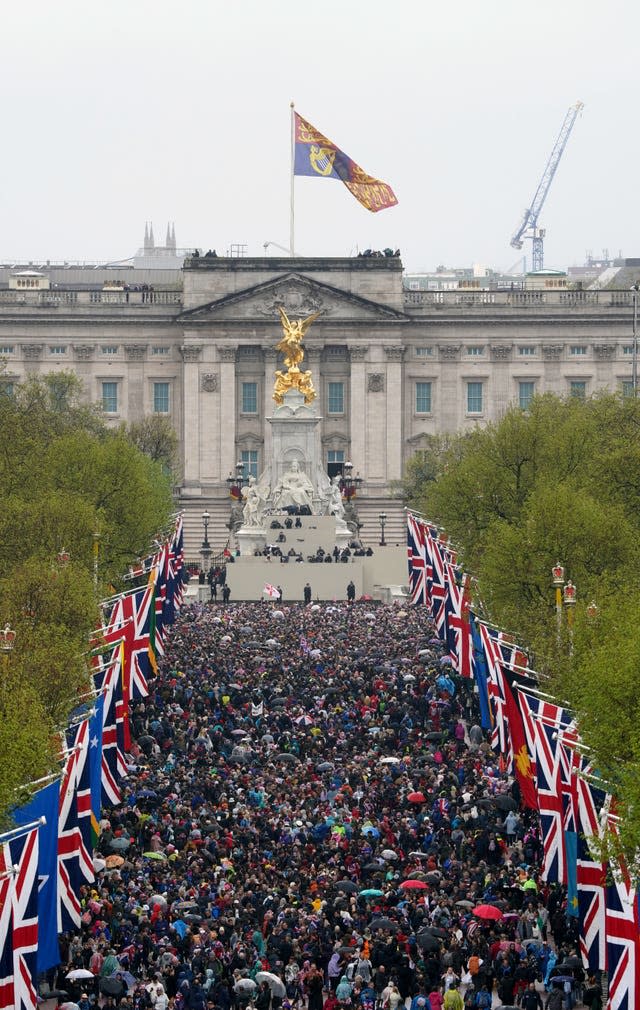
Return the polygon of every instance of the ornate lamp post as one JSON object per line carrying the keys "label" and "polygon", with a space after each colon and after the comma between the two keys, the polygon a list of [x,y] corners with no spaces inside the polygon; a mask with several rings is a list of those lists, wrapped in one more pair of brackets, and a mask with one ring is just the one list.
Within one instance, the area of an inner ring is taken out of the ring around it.
{"label": "ornate lamp post", "polygon": [[381,533],[380,540],[380,546],[386,546],[385,535],[385,528],[387,517],[386,513],[380,512],[378,517],[379,519]]}
{"label": "ornate lamp post", "polygon": [[343,474],[340,482],[343,498],[348,502],[355,498],[358,490],[364,480],[357,474],[353,477],[353,463],[348,461],[343,464]]}
{"label": "ornate lamp post", "polygon": [[560,640],[562,616],[563,593],[565,568],[558,562],[552,567],[552,583],[555,589],[555,603],[557,626],[557,633],[558,641]]}
{"label": "ornate lamp post", "polygon": [[208,563],[212,553],[211,545],[208,540],[208,528],[210,517],[210,513],[205,510],[202,514],[202,519],[204,531],[204,535],[200,551],[203,561],[203,570],[208,569]]}
{"label": "ornate lamp post", "polygon": [[6,676],[8,670],[9,660],[15,644],[16,632],[7,624],[4,629],[0,629],[0,656],[3,674]]}

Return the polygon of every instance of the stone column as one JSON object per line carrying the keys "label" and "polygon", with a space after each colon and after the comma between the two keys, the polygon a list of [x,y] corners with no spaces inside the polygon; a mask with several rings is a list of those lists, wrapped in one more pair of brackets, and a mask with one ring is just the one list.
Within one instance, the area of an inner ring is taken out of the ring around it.
{"label": "stone column", "polygon": [[146,357],[147,349],[147,344],[136,343],[124,346],[125,354],[128,364],[126,380],[127,384],[127,407],[126,420],[130,422],[141,420],[144,416],[144,367],[143,363]]}
{"label": "stone column", "polygon": [[272,451],[272,426],[266,422],[266,418],[272,415],[275,405],[273,398],[273,393],[278,354],[273,346],[263,346],[264,364],[264,397],[263,420],[263,459],[261,463],[261,470],[264,470],[271,459]]}
{"label": "stone column", "polygon": [[466,403],[462,403],[464,396],[460,389],[460,377],[458,364],[460,351],[460,344],[443,344],[438,346],[440,363],[440,369],[438,399],[438,406],[440,417],[440,432],[455,432],[462,428],[466,409]]}
{"label": "stone column", "polygon": [[365,381],[365,360],[368,350],[367,345],[349,345],[350,358],[350,458],[354,465],[354,472],[364,473],[366,480],[366,404]]}
{"label": "stone column", "polygon": [[199,361],[202,351],[202,344],[185,344],[180,349],[183,359],[183,411],[184,487],[194,489],[200,487],[200,404],[199,381]]}
{"label": "stone column", "polygon": [[615,379],[612,375],[612,361],[615,357],[616,347],[615,343],[603,343],[593,343],[593,352],[596,365],[595,370],[595,380],[592,392],[596,392],[603,389],[608,389],[615,388]]}
{"label": "stone column", "polygon": [[43,344],[30,343],[22,345],[22,351],[25,361],[25,371],[31,375],[38,374],[39,366],[35,363],[42,359],[43,349]]}
{"label": "stone column", "polygon": [[235,474],[236,454],[236,389],[235,366],[237,345],[223,345],[218,348],[220,360],[220,415],[219,422],[220,444],[220,463],[221,479],[224,480],[229,473]]}
{"label": "stone column", "polygon": [[95,389],[92,383],[92,377],[93,371],[91,362],[93,362],[95,348],[93,344],[74,344],[73,347],[74,354],[77,361],[75,368],[76,373],[83,383],[86,397],[92,403],[95,399]]}
{"label": "stone column", "polygon": [[542,343],[542,355],[545,363],[544,367],[543,386],[540,392],[551,392],[561,397],[566,395],[566,390],[561,372],[561,360],[564,349],[564,344],[560,343],[546,344]]}
{"label": "stone column", "polygon": [[485,393],[486,398],[485,413],[490,421],[498,420],[504,413],[514,398],[514,390],[511,386],[509,363],[512,356],[512,344],[491,344],[491,351],[492,366],[490,372],[490,379],[485,385],[489,387]]}
{"label": "stone column", "polygon": [[399,345],[388,345],[384,348],[387,360],[386,419],[386,478],[387,482],[401,479],[403,451],[402,430],[403,405],[402,400],[402,364],[404,352],[404,347]]}
{"label": "stone column", "polygon": [[219,376],[217,371],[202,371],[199,376],[199,425],[202,433],[200,443],[200,480],[204,485],[219,482],[223,477],[220,473],[219,440],[212,434],[218,430],[219,406]]}

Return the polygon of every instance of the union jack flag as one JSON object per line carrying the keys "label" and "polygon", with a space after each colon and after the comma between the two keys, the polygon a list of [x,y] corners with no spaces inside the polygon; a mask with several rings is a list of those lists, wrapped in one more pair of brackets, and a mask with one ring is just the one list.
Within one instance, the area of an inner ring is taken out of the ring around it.
{"label": "union jack flag", "polygon": [[449,562],[446,566],[448,589],[447,626],[447,638],[449,646],[449,655],[452,660],[454,669],[462,676],[466,678],[471,678],[473,672],[472,668],[473,646],[469,612],[470,607],[469,588],[469,577]]}
{"label": "union jack flag", "polygon": [[454,556],[449,553],[445,543],[440,539],[437,528],[427,525],[425,538],[426,562],[430,577],[429,591],[431,611],[439,637],[444,641],[446,636],[447,591],[446,574],[446,564],[447,560],[455,562]]}
{"label": "union jack flag", "polygon": [[123,695],[126,707],[131,699],[148,697],[147,677],[149,672],[150,608],[154,601],[153,582],[150,578],[148,585],[120,595],[117,599],[110,615],[108,626],[101,629],[98,633],[105,643],[124,642]]}
{"label": "union jack flag", "polygon": [[559,737],[559,731],[570,722],[571,718],[562,708],[553,702],[535,696],[519,688],[518,693],[527,733],[531,738],[532,755],[534,755],[541,831],[544,854],[542,870],[543,880],[567,884],[567,856],[564,837],[564,811],[562,795]]}
{"label": "union jack flag", "polygon": [[21,837],[10,842],[11,859],[15,870],[12,891],[12,907],[13,917],[12,932],[13,954],[14,1003],[15,1010],[36,1010],[38,999],[36,984],[37,976],[36,960],[38,945],[38,872],[39,832],[36,828]]}
{"label": "union jack flag", "polygon": [[408,512],[407,517],[407,544],[409,575],[409,583],[412,605],[431,605],[429,588],[430,576],[430,569],[427,563],[426,550],[426,524],[420,519]]}
{"label": "union jack flag", "polygon": [[120,804],[122,798],[120,783],[121,778],[126,775],[127,771],[124,755],[124,732],[122,706],[122,689],[121,672],[122,666],[122,645],[114,654],[112,660],[105,668],[100,678],[95,677],[96,687],[104,692],[102,747],[102,802],[104,806]]}
{"label": "union jack flag", "polygon": [[[90,847],[90,787],[88,781],[86,791],[83,784],[83,773],[87,760],[89,737],[89,720],[85,719],[79,725],[75,734],[70,734],[73,744],[67,756],[61,780],[58,819],[58,932],[80,927],[80,910],[79,893],[84,879],[90,883],[95,879]],[[85,844],[88,836],[89,847]]]}
{"label": "union jack flag", "polygon": [[5,843],[0,846],[0,1010],[37,1010],[37,991],[35,983],[37,976],[36,958],[38,943],[38,831],[37,826],[24,834]]}
{"label": "union jack flag", "polygon": [[13,866],[9,843],[0,845],[0,1010],[13,1010],[14,1004],[14,979],[12,925],[12,904]]}
{"label": "union jack flag", "polygon": [[607,967],[609,982],[609,997],[606,1010],[636,1010],[640,1005],[640,929],[637,893],[631,882],[625,867],[621,866],[612,881],[607,883],[605,891],[605,913],[607,956]]}

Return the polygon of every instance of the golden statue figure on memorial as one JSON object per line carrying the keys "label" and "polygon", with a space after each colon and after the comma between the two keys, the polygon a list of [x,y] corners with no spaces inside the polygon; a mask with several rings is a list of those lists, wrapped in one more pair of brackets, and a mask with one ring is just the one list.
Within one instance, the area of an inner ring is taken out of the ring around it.
{"label": "golden statue figure on memorial", "polygon": [[307,330],[320,313],[315,313],[303,320],[289,320],[284,308],[278,307],[282,323],[283,335],[276,347],[284,356],[284,362],[288,369],[286,373],[278,370],[275,374],[276,380],[274,386],[273,398],[279,406],[283,403],[284,394],[291,389],[298,389],[303,396],[305,404],[309,404],[314,400],[316,395],[310,371],[301,371],[299,366],[304,357],[304,352],[301,342]]}

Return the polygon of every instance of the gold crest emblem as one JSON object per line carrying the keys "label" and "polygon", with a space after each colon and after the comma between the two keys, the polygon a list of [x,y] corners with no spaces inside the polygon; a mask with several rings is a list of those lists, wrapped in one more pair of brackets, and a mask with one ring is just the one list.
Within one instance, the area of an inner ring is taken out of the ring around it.
{"label": "gold crest emblem", "polygon": [[328,148],[315,145],[311,145],[309,155],[311,166],[315,172],[323,176],[328,176],[332,172],[336,154],[335,150]]}

